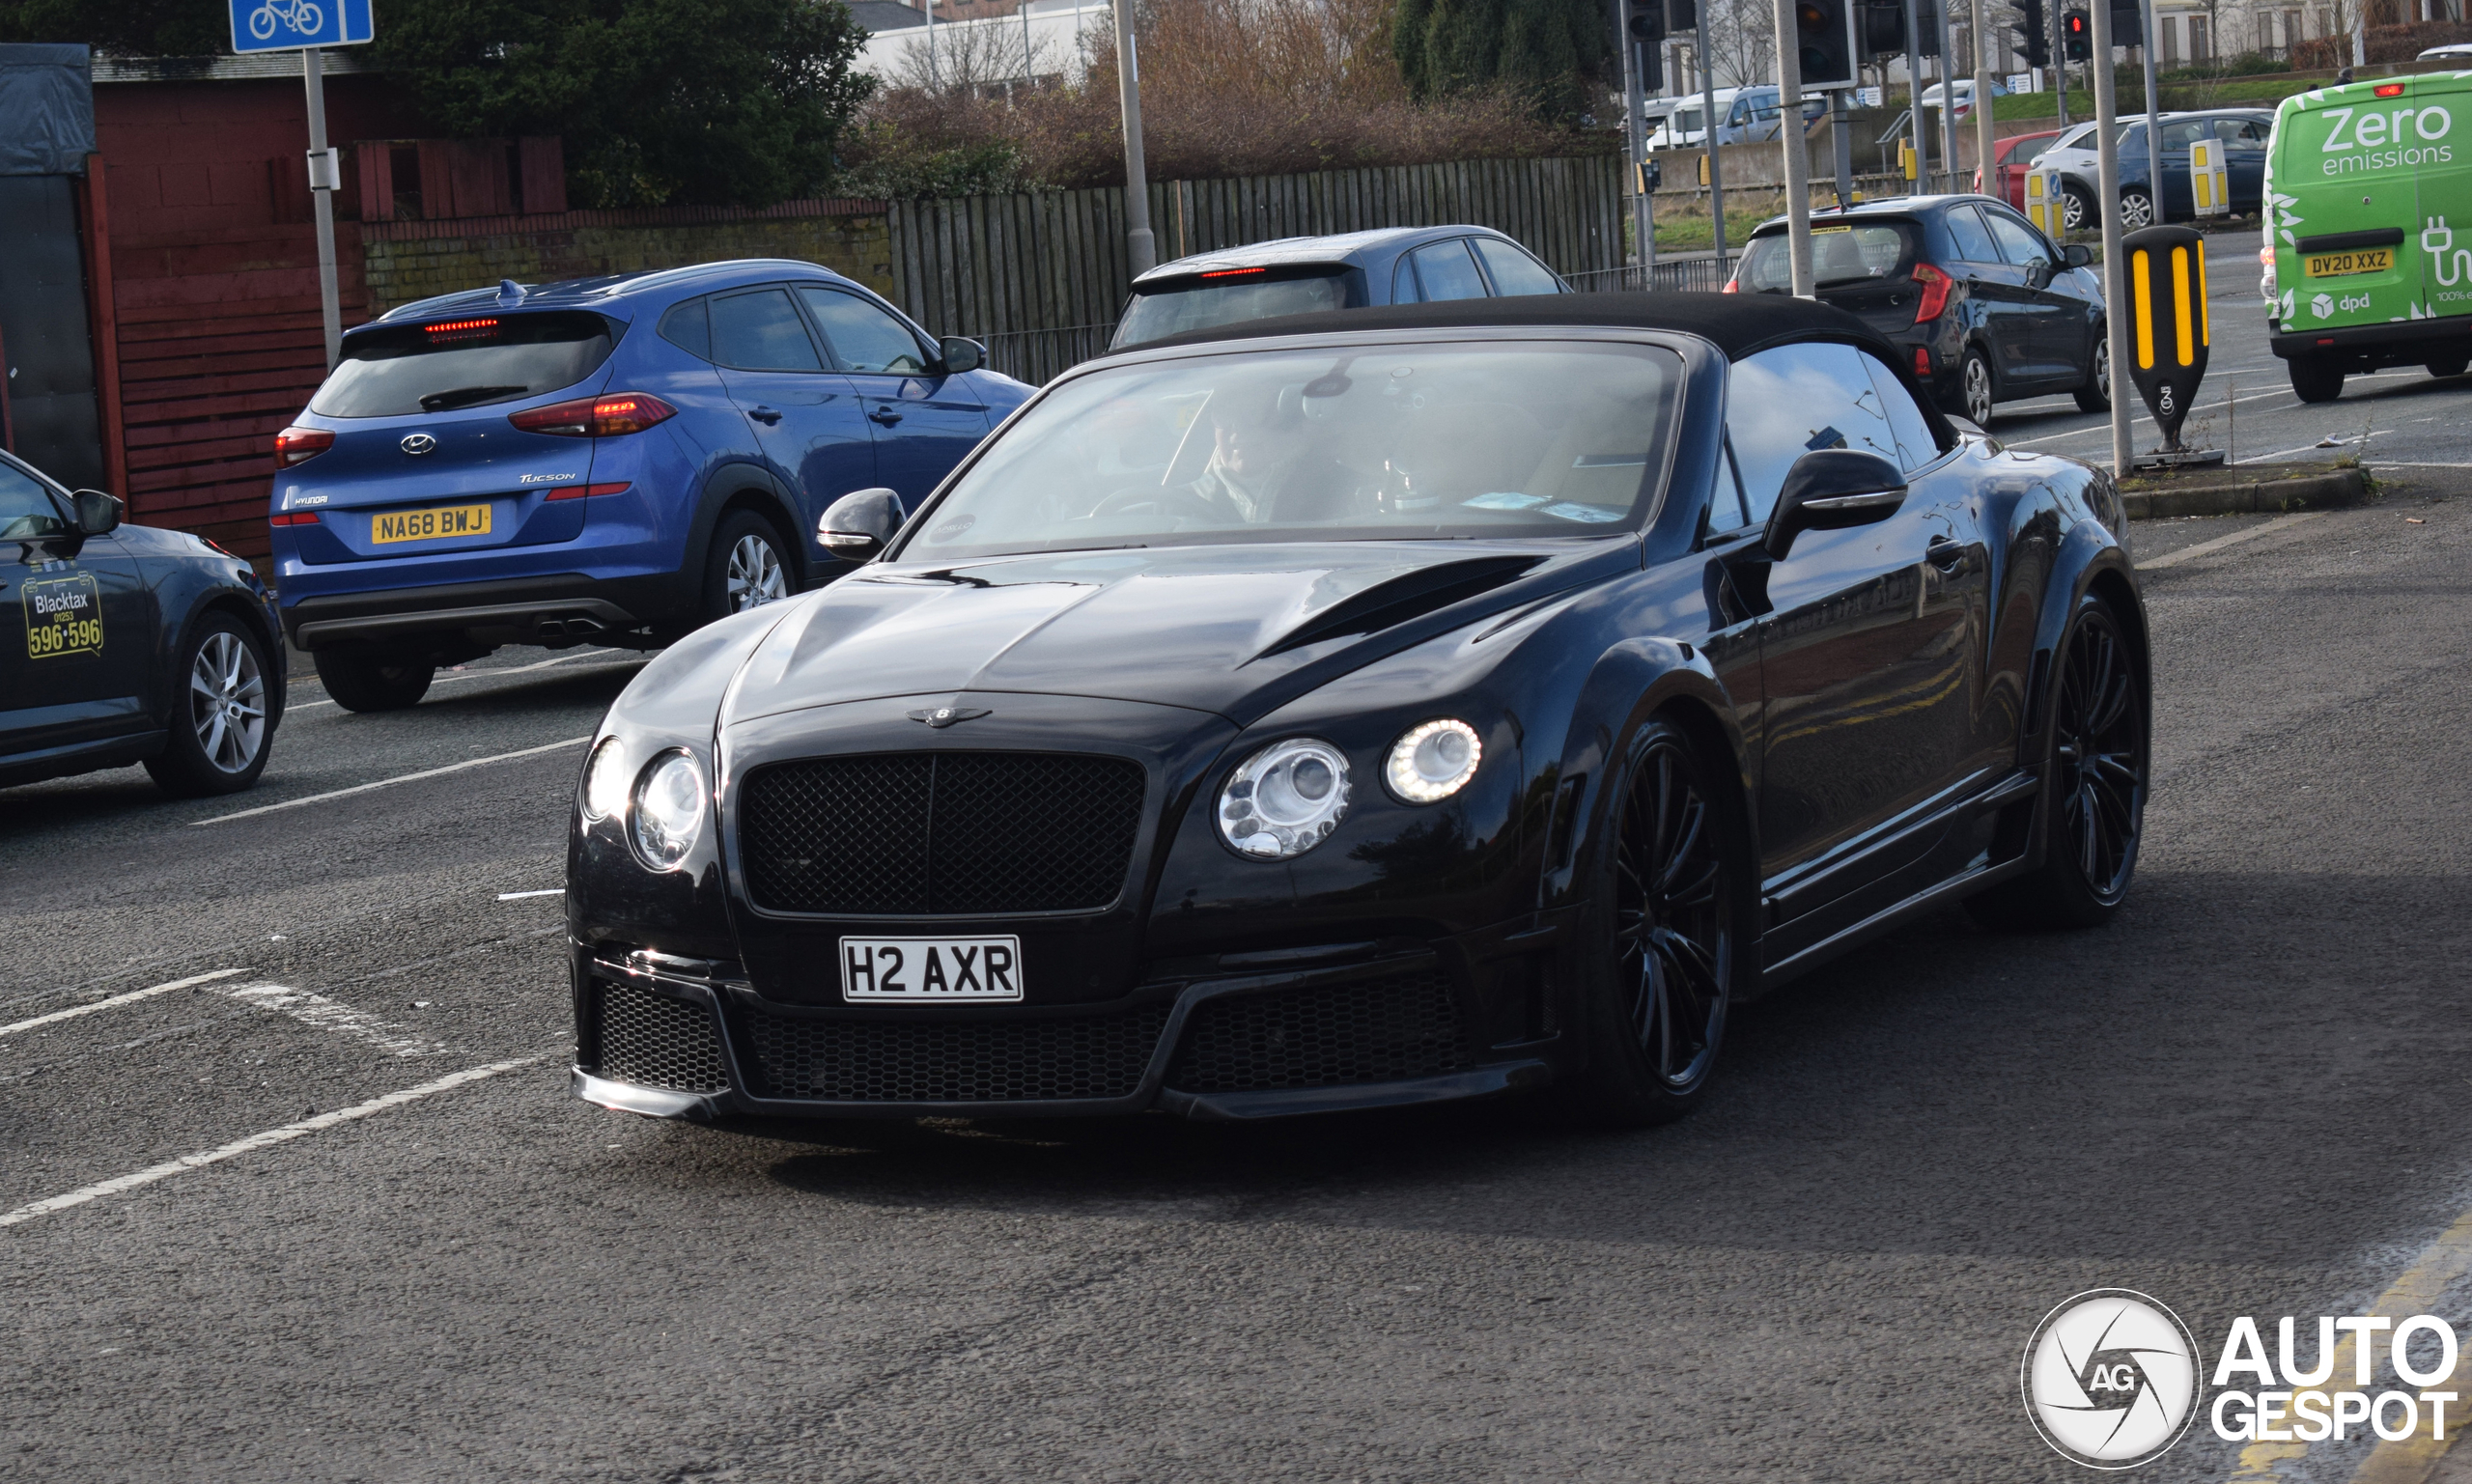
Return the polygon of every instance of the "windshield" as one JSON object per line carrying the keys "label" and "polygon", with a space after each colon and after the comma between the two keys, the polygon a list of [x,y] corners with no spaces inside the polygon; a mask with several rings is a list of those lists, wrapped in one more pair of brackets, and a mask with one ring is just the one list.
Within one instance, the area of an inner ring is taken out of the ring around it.
{"label": "windshield", "polygon": [[[1907,263],[1913,228],[1907,222],[1882,221],[1849,225],[1815,225],[1812,230],[1814,285],[1819,287],[1897,276]],[[1748,246],[1739,269],[1738,280],[1743,292],[1791,292],[1789,238],[1782,232],[1756,237]]]}
{"label": "windshield", "polygon": [[1184,333],[1264,318],[1347,307],[1347,268],[1336,265],[1305,269],[1232,269],[1137,290],[1114,337],[1113,347],[1124,348]]}
{"label": "windshield", "polygon": [[893,554],[904,561],[945,561],[1014,552],[1247,542],[1598,536],[1638,527],[1661,477],[1681,361],[1673,352],[1643,346],[1509,342],[1210,356],[1101,371],[1065,382],[1027,408],[906,533]]}
{"label": "windshield", "polygon": [[515,315],[468,314],[428,322],[386,327],[359,333],[346,342],[343,357],[311,401],[309,409],[322,415],[349,418],[431,414],[516,400],[571,386],[590,376],[609,355],[613,343],[610,322],[592,313],[546,312]]}

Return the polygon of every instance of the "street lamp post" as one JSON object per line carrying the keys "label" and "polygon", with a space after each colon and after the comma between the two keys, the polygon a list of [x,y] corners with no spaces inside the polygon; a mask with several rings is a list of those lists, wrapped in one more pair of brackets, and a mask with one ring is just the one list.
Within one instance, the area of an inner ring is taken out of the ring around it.
{"label": "street lamp post", "polygon": [[1114,0],[1120,99],[1125,143],[1127,237],[1131,272],[1135,278],[1156,266],[1155,238],[1150,222],[1139,101],[1138,59],[1132,0]]}

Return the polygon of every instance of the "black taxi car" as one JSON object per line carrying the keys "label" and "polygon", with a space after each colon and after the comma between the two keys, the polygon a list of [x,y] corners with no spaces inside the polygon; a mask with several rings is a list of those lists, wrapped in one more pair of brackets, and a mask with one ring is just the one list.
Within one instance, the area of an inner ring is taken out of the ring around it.
{"label": "black taxi car", "polygon": [[227,793],[250,787],[265,768],[286,695],[279,632],[270,592],[249,564],[191,534],[122,523],[123,503],[103,490],[67,490],[19,459],[0,452],[0,787],[141,763],[161,789],[180,797]]}
{"label": "black taxi car", "polygon": [[2083,463],[1961,433],[1930,406],[1902,357],[1851,315],[1805,300],[1693,294],[1574,294],[1346,310],[1234,325],[1092,361],[1051,382],[907,519],[891,490],[856,491],[825,513],[825,539],[867,563],[833,585],[698,630],[633,678],[595,737],[573,805],[566,892],[580,1097],[610,1107],[674,1117],[1172,1113],[1242,1119],[1552,1088],[1604,1122],[1647,1123],[1684,1113],[1707,1089],[1730,1008],[1916,916],[1961,901],[1995,923],[2094,926],[2118,910],[2135,871],[2148,778],[2146,623],[2112,480]]}

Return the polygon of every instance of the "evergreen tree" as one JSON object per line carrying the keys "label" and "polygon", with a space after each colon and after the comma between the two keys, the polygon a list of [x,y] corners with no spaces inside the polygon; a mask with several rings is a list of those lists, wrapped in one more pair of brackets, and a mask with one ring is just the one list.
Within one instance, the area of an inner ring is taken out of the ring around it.
{"label": "evergreen tree", "polygon": [[1610,53],[1609,23],[1600,0],[1400,0],[1393,36],[1393,53],[1413,96],[1424,101],[1452,93],[1492,86],[1506,87],[1528,98],[1540,114],[1565,118],[1585,110],[1590,77]]}

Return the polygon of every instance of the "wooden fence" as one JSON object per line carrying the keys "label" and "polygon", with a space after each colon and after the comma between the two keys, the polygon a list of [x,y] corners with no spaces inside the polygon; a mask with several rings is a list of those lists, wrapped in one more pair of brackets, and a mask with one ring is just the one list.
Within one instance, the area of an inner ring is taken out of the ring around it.
{"label": "wooden fence", "polygon": [[[1131,290],[1123,187],[892,203],[889,214],[895,302],[932,332],[985,339],[998,370],[1037,382],[1100,350]],[[1562,274],[1601,271],[1623,263],[1620,158],[1602,155],[1567,158],[1485,160],[1150,184],[1150,210],[1160,262],[1279,238],[1455,223],[1490,226],[1519,239]]]}

